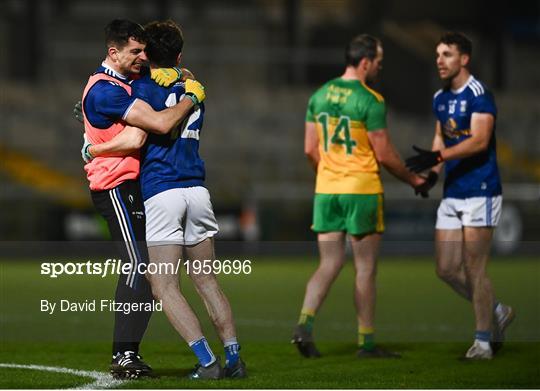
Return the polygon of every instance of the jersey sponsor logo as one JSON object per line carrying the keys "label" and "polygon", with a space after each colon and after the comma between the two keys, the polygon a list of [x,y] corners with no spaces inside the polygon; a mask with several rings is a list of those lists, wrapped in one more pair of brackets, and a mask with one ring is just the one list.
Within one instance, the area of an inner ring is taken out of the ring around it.
{"label": "jersey sponsor logo", "polygon": [[455,139],[459,138],[463,136],[469,136],[470,134],[470,129],[457,129],[457,124],[454,118],[449,118],[443,126],[443,132],[445,137],[451,139]]}
{"label": "jersey sponsor logo", "polygon": [[450,138],[455,138],[459,136],[455,134],[455,132],[457,127],[457,123],[456,122],[453,118],[449,118],[444,125],[443,128],[445,135]]}
{"label": "jersey sponsor logo", "polygon": [[331,84],[328,88],[326,96],[326,100],[335,103],[345,104],[346,103],[348,98],[352,93],[352,89],[339,87],[332,85]]}
{"label": "jersey sponsor logo", "polygon": [[467,107],[467,101],[465,100],[461,100],[460,103],[460,112],[462,113],[466,113]]}

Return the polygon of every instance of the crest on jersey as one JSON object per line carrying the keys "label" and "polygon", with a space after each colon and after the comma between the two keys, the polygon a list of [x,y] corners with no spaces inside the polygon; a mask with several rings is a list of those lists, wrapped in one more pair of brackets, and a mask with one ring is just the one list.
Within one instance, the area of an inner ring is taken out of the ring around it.
{"label": "crest on jersey", "polygon": [[457,100],[449,100],[448,103],[448,112],[449,114],[453,114],[455,113],[456,103],[457,105]]}

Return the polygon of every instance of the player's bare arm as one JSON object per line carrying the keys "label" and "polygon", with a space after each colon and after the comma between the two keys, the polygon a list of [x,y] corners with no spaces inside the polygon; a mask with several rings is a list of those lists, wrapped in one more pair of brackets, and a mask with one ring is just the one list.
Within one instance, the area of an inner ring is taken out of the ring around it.
{"label": "player's bare arm", "polygon": [[148,133],[139,128],[131,126],[126,126],[126,128],[112,139],[106,142],[99,144],[93,144],[87,149],[91,156],[95,157],[100,156],[125,156],[141,148],[145,143]]}
{"label": "player's bare arm", "polygon": [[186,96],[177,104],[164,110],[157,112],[147,103],[138,98],[134,103],[126,117],[126,122],[131,125],[141,128],[149,132],[160,134],[166,134],[178,126],[181,122],[190,112],[194,105],[202,102],[205,98],[205,94],[204,87],[198,82],[192,79],[188,79],[185,86]]}
{"label": "player's bare arm", "polygon": [[[441,128],[441,124],[440,121],[436,121],[435,128],[435,132],[432,144],[432,151],[441,151],[446,148],[445,147],[444,140]],[[434,172],[440,174],[441,171],[443,166],[443,163],[439,163],[430,170]]]}
{"label": "player's bare arm", "polygon": [[305,133],[304,148],[304,152],[313,168],[316,173],[320,158],[318,146],[319,146],[319,139],[315,122],[305,122]]}
{"label": "player's bare arm", "polygon": [[[440,166],[444,160],[449,160],[466,158],[487,150],[493,132],[494,122],[494,118],[492,114],[482,113],[473,113],[471,117],[471,136],[458,144],[448,148],[435,149],[434,145],[431,150],[427,150],[413,145],[413,148],[418,154],[406,159],[406,166],[412,171],[418,173],[438,165]],[[440,123],[438,127],[440,135]]]}
{"label": "player's bare arm", "polygon": [[409,171],[405,166],[398,153],[392,143],[386,129],[378,129],[367,133],[369,141],[375,153],[376,158],[379,163],[394,176],[404,182],[409,184],[415,188],[420,186],[425,183],[425,179]]}
{"label": "player's bare arm", "polygon": [[173,129],[187,116],[194,105],[190,99],[183,99],[176,105],[161,111],[156,111],[147,103],[140,99],[136,99],[126,118],[126,122],[132,125],[146,130],[149,132],[159,134],[167,134]]}
{"label": "player's bare arm", "polygon": [[452,147],[440,150],[441,155],[444,160],[460,159],[472,156],[485,151],[488,147],[494,127],[494,117],[492,114],[484,113],[473,113],[471,119],[471,137],[466,139]]}

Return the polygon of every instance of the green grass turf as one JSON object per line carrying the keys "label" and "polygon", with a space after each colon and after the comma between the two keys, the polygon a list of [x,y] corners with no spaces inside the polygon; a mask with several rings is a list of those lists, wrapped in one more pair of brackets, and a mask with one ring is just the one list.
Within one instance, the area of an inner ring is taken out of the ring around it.
{"label": "green grass turf", "polygon": [[[540,264],[535,259],[499,258],[490,264],[490,273],[498,296],[515,307],[518,316],[508,333],[508,342],[492,362],[463,362],[458,360],[470,344],[474,327],[470,306],[435,277],[432,263],[427,260],[383,258],[380,263],[378,282],[377,339],[385,346],[403,354],[402,360],[359,360],[355,358],[356,323],[352,303],[352,268],[350,264],[345,267],[316,319],[315,335],[324,357],[318,360],[303,360],[288,342],[300,308],[306,281],[316,266],[316,259],[253,259],[253,273],[248,276],[221,276],[220,280],[233,305],[240,339],[243,345],[242,354],[248,365],[250,376],[247,380],[193,383],[182,379],[195,363],[193,355],[172,329],[162,312],[154,315],[142,347],[145,358],[154,368],[160,378],[124,383],[124,388],[540,388]],[[57,313],[50,315],[39,312],[39,300],[110,298],[116,279],[93,276],[65,276],[53,280],[39,274],[39,262],[1,262],[0,312],[1,342],[0,363],[36,364],[106,372],[108,366],[112,317],[111,313]],[[0,368],[0,388],[67,388],[87,384],[90,380],[72,375],[17,369]],[[200,301],[187,279],[182,278],[181,285],[200,318],[215,352],[223,354]]]}

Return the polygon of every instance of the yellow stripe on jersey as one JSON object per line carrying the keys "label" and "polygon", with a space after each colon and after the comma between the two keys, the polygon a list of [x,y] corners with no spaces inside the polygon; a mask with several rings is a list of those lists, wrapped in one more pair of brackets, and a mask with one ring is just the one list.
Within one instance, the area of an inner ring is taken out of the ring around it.
{"label": "yellow stripe on jersey", "polygon": [[366,85],[365,83],[361,83],[365,88],[368,91],[376,98],[378,102],[384,102],[384,97],[380,94]]}

